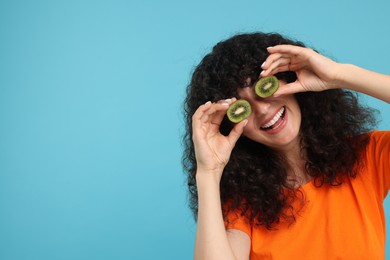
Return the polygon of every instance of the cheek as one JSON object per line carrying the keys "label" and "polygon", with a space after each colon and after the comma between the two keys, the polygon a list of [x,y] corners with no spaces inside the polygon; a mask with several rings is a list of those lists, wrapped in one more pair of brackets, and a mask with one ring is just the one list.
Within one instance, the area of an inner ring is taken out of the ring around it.
{"label": "cheek", "polygon": [[246,126],[245,126],[243,131],[243,135],[249,138],[254,135],[255,129],[256,131],[253,119],[249,118],[252,116],[248,117],[248,122]]}
{"label": "cheek", "polygon": [[302,116],[300,108],[298,105],[299,104],[296,104],[295,113],[295,120],[296,122],[299,126],[300,128]]}
{"label": "cheek", "polygon": [[295,132],[293,133],[298,133],[300,132],[301,124],[301,114],[299,108],[298,109],[291,113],[289,119],[291,127],[291,131]]}

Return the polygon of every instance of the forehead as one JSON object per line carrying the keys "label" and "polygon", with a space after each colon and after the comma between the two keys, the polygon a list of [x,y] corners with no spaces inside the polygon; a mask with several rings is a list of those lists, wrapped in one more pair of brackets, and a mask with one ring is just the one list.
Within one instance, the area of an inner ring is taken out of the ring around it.
{"label": "forehead", "polygon": [[237,95],[238,93],[239,98],[248,99],[257,97],[254,89],[254,84],[251,85],[247,86],[249,87],[239,88],[237,91]]}

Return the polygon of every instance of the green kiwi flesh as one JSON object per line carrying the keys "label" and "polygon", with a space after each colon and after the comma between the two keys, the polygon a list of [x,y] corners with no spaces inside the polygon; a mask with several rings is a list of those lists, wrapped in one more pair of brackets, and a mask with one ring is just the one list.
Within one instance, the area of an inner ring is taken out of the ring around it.
{"label": "green kiwi flesh", "polygon": [[243,99],[241,99],[234,102],[234,103],[230,105],[227,111],[227,116],[230,121],[234,123],[236,123],[240,122],[249,116],[251,113],[252,112],[251,107],[249,102]]}
{"label": "green kiwi flesh", "polygon": [[279,83],[278,79],[274,76],[269,76],[259,79],[255,86],[255,91],[258,96],[264,98],[268,97],[275,93],[278,89],[279,87]]}

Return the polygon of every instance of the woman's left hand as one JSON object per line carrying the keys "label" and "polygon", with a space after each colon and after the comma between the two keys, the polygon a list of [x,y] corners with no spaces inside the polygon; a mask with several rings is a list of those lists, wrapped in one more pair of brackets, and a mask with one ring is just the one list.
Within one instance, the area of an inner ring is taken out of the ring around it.
{"label": "woman's left hand", "polygon": [[278,45],[273,47],[269,47],[268,50],[270,54],[262,66],[263,70],[259,76],[263,77],[286,71],[294,71],[297,75],[297,81],[287,84],[280,88],[274,95],[275,96],[300,92],[311,91],[321,91],[329,89],[336,88],[337,84],[336,82],[339,64],[311,49],[292,45]]}

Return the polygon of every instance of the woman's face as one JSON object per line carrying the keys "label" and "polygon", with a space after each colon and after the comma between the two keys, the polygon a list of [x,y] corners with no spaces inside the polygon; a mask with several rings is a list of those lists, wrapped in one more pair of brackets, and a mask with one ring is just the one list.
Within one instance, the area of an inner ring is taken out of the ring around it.
{"label": "woman's face", "polygon": [[[299,145],[299,133],[301,122],[301,112],[297,101],[294,95],[285,95],[277,97],[260,98],[256,94],[253,86],[251,87],[242,88],[238,90],[239,98],[247,100],[251,105],[252,109],[252,113],[248,118],[248,122],[244,129],[243,135],[250,139],[265,145],[276,150],[283,151],[288,151],[295,145]],[[280,81],[281,86],[287,83]]]}

